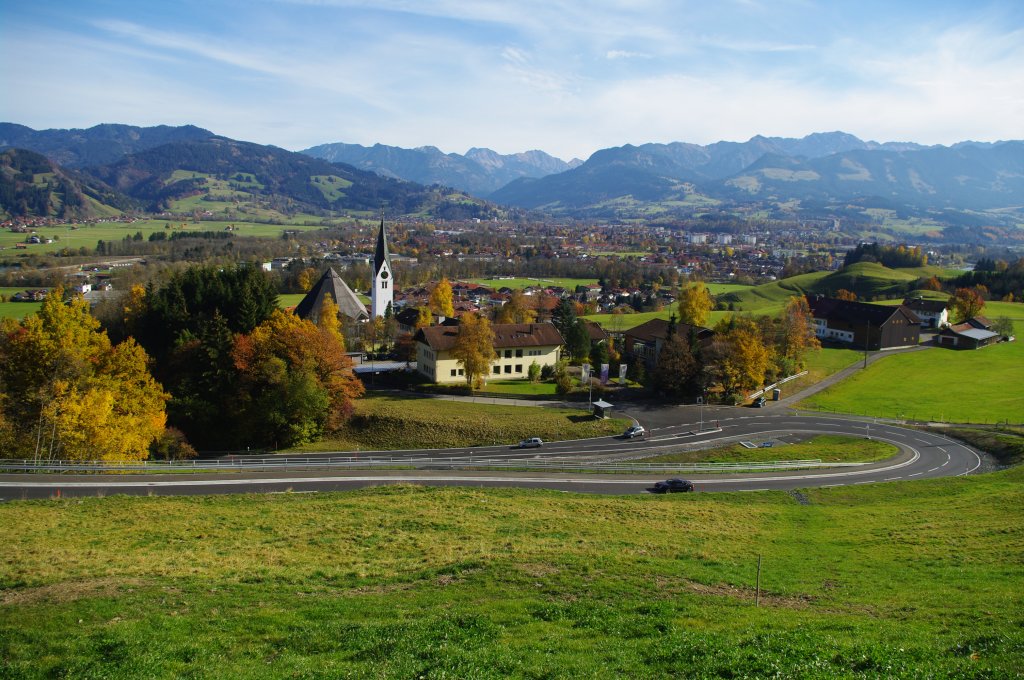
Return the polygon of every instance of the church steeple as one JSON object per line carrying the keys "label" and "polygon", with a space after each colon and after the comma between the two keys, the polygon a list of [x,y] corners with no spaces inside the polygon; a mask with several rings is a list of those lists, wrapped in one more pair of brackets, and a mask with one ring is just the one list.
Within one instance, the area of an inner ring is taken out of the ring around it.
{"label": "church steeple", "polygon": [[387,308],[392,305],[393,297],[393,273],[387,243],[383,213],[382,209],[381,218],[374,257],[374,269],[373,286],[371,292],[371,318],[385,315]]}

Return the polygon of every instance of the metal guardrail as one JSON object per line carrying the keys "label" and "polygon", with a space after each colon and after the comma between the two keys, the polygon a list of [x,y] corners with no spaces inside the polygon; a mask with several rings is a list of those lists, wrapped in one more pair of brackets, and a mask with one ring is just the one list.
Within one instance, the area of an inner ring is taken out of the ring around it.
{"label": "metal guardrail", "polygon": [[214,460],[192,461],[149,461],[122,463],[99,461],[58,461],[0,460],[0,471],[65,473],[74,472],[116,473],[230,472],[284,470],[299,471],[334,469],[398,468],[433,469],[464,469],[479,468],[551,471],[644,472],[713,472],[745,470],[763,471],[821,467],[857,466],[862,463],[824,463],[819,459],[782,461],[670,464],[651,464],[561,459],[537,460],[465,456],[444,458],[386,457],[358,458],[351,457],[319,459],[305,458]]}
{"label": "metal guardrail", "polygon": [[809,372],[805,370],[797,374],[789,376],[770,385],[766,386],[760,390],[751,394],[746,398],[753,399],[780,385],[803,376]]}

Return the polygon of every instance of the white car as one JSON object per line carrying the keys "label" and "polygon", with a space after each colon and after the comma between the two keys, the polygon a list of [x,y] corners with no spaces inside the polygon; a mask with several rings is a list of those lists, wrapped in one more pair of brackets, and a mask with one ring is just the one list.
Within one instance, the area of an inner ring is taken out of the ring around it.
{"label": "white car", "polygon": [[543,442],[541,438],[537,437],[533,437],[520,441],[517,447],[521,449],[526,448],[537,448],[542,446]]}

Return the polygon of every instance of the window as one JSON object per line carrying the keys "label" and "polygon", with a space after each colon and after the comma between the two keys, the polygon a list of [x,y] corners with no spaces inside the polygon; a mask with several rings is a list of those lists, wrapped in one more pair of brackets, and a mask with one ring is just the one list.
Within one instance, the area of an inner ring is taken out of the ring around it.
{"label": "window", "polygon": [[517,349],[515,355],[518,359],[519,358],[523,357],[523,350],[521,349]]}
{"label": "window", "polygon": [[493,367],[493,374],[500,374],[500,366],[496,365],[494,366]]}
{"label": "window", "polygon": [[462,368],[458,369],[458,375],[460,376],[464,376],[464,369],[460,369]]}
{"label": "window", "polygon": [[515,372],[518,373],[522,373],[523,369],[522,364],[517,364],[515,367]]}
{"label": "window", "polygon": [[505,350],[504,354],[505,358],[512,358],[512,350]]}
{"label": "window", "polygon": [[456,377],[457,374],[456,369],[451,369],[451,377]]}
{"label": "window", "polygon": [[512,366],[507,364],[504,368],[504,373],[507,374],[511,374],[512,370]]}

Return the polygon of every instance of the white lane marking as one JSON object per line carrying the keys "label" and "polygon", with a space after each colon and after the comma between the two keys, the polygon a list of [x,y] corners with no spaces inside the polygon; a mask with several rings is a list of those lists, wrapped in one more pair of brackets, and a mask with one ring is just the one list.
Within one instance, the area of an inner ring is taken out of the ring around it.
{"label": "white lane marking", "polygon": [[907,476],[910,477],[918,476],[924,473],[921,472],[917,472],[919,473],[915,473]]}
{"label": "white lane marking", "polygon": [[937,466],[928,470],[928,472],[932,472],[941,468],[943,466]]}
{"label": "white lane marking", "polygon": [[888,478],[886,478],[882,481],[893,481],[901,479],[900,477],[892,477]]}
{"label": "white lane marking", "polygon": [[922,439],[920,438],[914,437],[915,440],[921,442],[925,444],[929,444],[929,440]]}

